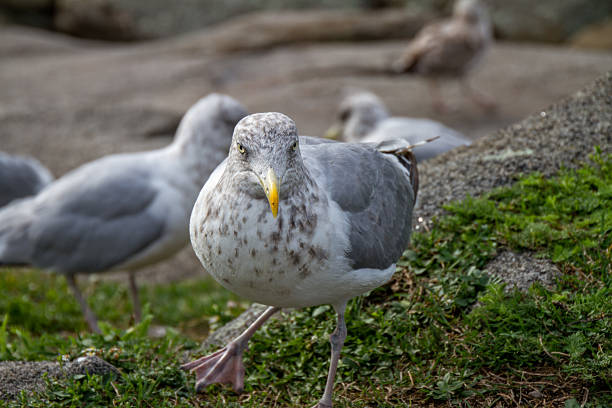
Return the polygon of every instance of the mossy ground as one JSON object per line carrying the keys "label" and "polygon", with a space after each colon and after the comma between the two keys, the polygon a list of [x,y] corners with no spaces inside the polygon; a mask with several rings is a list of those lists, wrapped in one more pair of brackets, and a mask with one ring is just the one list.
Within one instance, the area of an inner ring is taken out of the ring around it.
{"label": "mossy ground", "polygon": [[[612,157],[594,154],[586,165],[578,170],[563,170],[550,181],[536,174],[521,177],[512,187],[496,190],[480,198],[470,198],[448,206],[448,215],[437,220],[431,230],[415,233],[391,283],[350,302],[347,312],[348,335],[336,381],[334,404],[342,407],[453,406],[527,406],[604,407],[612,405]],[[13,406],[228,406],[261,407],[312,406],[324,388],[330,349],[328,337],[335,325],[335,315],[328,305],[288,313],[285,318],[275,320],[255,334],[245,358],[247,374],[245,392],[239,396],[224,386],[211,386],[205,395],[195,395],[192,376],[179,370],[179,363],[186,350],[193,350],[209,329],[226,322],[242,310],[246,304],[208,280],[142,288],[143,301],[149,305],[145,322],[133,327],[129,317],[131,308],[123,286],[102,281],[85,288],[95,312],[106,322],[103,335],[88,334],[77,306],[62,278],[36,271],[5,269],[0,274],[0,321],[0,360],[46,360],[95,352],[122,371],[116,379],[87,376],[65,380],[49,380],[49,390],[6,403]],[[507,248],[553,261],[561,272],[552,289],[534,284],[528,292],[509,291],[482,271],[495,254]],[[163,338],[151,338],[146,333],[150,324],[169,326]]]}

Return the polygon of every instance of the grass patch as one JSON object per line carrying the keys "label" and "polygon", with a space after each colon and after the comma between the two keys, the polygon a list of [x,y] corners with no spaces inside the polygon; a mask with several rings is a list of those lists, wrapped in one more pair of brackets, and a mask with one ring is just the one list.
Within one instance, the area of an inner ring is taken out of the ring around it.
{"label": "grass patch", "polygon": [[[406,250],[391,283],[351,302],[347,311],[348,338],[345,345],[335,387],[335,407],[456,406],[612,406],[612,157],[597,154],[580,170],[563,170],[551,180],[535,173],[521,178],[514,186],[447,206],[450,214],[438,220],[431,231],[414,233],[411,247]],[[94,351],[121,370],[121,376],[113,381],[95,376],[50,382],[48,391],[10,403],[16,406],[245,406],[311,406],[323,392],[330,354],[328,338],[336,321],[331,306],[321,306],[288,313],[284,319],[274,320],[254,336],[246,356],[246,391],[238,396],[226,387],[212,386],[206,395],[194,395],[193,378],[178,370],[179,355],[197,346],[189,327],[208,324],[214,315],[223,323],[234,314],[225,312],[229,294],[206,281],[143,289],[143,298],[152,304],[148,320],[129,330],[129,304],[125,291],[113,283],[99,283],[87,289],[97,314],[110,323],[102,336],[73,333],[86,327],[61,278],[30,272],[3,271],[0,284],[6,294],[0,301],[0,359],[47,359],[66,354],[73,357]],[[527,293],[509,291],[482,272],[486,264],[502,250],[526,251],[555,262],[561,273],[552,290],[535,284]],[[146,327],[152,321],[177,328],[159,340],[146,337]],[[114,310],[100,309],[112,303]]]}

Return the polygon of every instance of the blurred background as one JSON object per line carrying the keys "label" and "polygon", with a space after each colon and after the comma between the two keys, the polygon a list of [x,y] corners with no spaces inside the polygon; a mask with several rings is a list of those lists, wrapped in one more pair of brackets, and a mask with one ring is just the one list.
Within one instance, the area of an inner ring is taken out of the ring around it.
{"label": "blurred background", "polygon": [[[428,85],[418,76],[389,74],[387,68],[422,26],[451,14],[452,0],[262,0],[258,1],[162,0],[0,0],[0,150],[13,154],[25,154],[38,158],[57,177],[88,161],[111,153],[152,149],[169,143],[184,112],[199,98],[211,92],[227,93],[245,104],[250,112],[281,111],[294,118],[302,135],[321,136],[334,121],[343,90],[350,86],[369,90],[380,96],[393,115],[432,118],[461,131],[472,140],[514,123],[575,92],[612,67],[612,3],[608,0],[513,0],[485,0],[493,25],[495,43],[469,78],[472,86],[496,102],[496,112],[486,112],[462,98],[461,90],[453,81],[441,85],[443,98],[452,109],[442,112],[432,108]],[[203,273],[189,247],[173,263],[172,276],[155,271],[168,270],[167,263],[152,269],[150,279],[166,280]]]}

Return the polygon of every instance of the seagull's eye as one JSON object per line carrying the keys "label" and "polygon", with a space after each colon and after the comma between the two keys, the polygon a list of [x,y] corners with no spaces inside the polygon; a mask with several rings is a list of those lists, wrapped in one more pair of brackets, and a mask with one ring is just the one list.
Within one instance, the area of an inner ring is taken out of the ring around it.
{"label": "seagull's eye", "polygon": [[296,141],[295,141],[292,146],[292,150],[295,151],[297,151],[298,146],[298,142]]}
{"label": "seagull's eye", "polygon": [[244,155],[246,152],[246,148],[245,150],[244,146],[239,143],[237,143],[237,148],[240,153]]}
{"label": "seagull's eye", "polygon": [[339,113],[339,117],[342,122],[343,122],[347,121],[350,115],[350,110],[348,109],[344,109]]}

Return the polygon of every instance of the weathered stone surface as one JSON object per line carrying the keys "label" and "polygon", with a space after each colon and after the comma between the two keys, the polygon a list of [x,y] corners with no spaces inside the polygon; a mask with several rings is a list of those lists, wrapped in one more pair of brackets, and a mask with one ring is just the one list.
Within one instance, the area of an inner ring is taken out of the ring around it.
{"label": "weathered stone surface", "polygon": [[45,374],[51,379],[57,378],[72,377],[80,374],[101,375],[105,376],[110,375],[115,376],[119,375],[119,371],[115,367],[96,356],[85,356],[61,365],[57,362],[46,361],[40,362],[0,361],[0,400],[10,400],[19,396],[22,391],[39,391],[45,387]]}
{"label": "weathered stone surface", "polygon": [[490,276],[499,281],[506,284],[505,289],[508,292],[515,288],[521,291],[525,292],[536,282],[547,288],[553,288],[555,280],[560,274],[558,267],[549,260],[545,259],[535,258],[533,254],[525,253],[517,253],[510,251],[504,251],[499,254],[486,266],[484,271]]}
{"label": "weathered stone surface", "polygon": [[584,48],[588,48],[606,50],[612,51],[612,18],[608,18],[607,20],[584,27],[570,38],[569,44],[575,47]]}
{"label": "weathered stone surface", "polygon": [[[346,37],[346,26],[355,24],[352,14],[360,9],[365,16],[370,15],[370,26],[378,26],[376,30],[366,29],[353,38],[378,39],[382,33],[387,32],[386,22],[365,9],[378,9],[398,16],[408,13],[414,17],[425,14],[441,17],[449,14],[453,3],[449,0],[428,1],[420,0],[293,0],[289,1],[269,0],[238,0],[222,2],[210,0],[175,0],[171,2],[161,0],[0,0],[0,11],[4,11],[8,19],[20,23],[47,27],[81,37],[111,40],[136,40],[166,37],[198,30],[232,18],[254,12],[268,12],[270,22],[283,24],[281,10],[302,10],[296,14],[305,13],[304,21],[294,17],[289,20],[298,21],[299,30],[310,32],[318,31],[318,35],[309,35],[315,40],[341,40]],[[590,0],[587,4],[580,0],[544,0],[536,2],[529,0],[484,0],[491,10],[493,21],[497,35],[502,39],[528,41],[562,42],[583,28],[612,15],[612,3],[606,0]],[[417,24],[408,21],[403,30],[395,32],[389,38],[397,38],[397,35],[410,36],[422,25],[422,20]],[[339,22],[338,27],[314,20],[310,14],[324,20],[334,19]],[[285,30],[286,42],[299,35],[295,30]],[[341,19],[342,13],[347,15],[346,21]],[[326,14],[331,9],[329,18]]]}
{"label": "weathered stone surface", "polygon": [[[286,44],[341,41],[356,41],[410,38],[426,23],[433,19],[433,14],[409,12],[395,9],[376,11],[342,10],[325,11],[321,10],[305,11],[261,12],[238,17],[208,31],[207,41],[216,52],[227,52],[251,49],[259,49]],[[197,41],[201,41],[201,36],[196,34]]]}
{"label": "weathered stone surface", "polygon": [[222,2],[210,0],[175,0],[171,2],[163,0],[57,0],[55,19],[57,29],[79,36],[115,40],[132,40],[164,37],[201,29],[235,16],[259,10],[301,9],[318,8],[358,8],[360,2],[356,0],[303,0],[284,2],[273,0],[262,0],[254,1],[242,0]]}
{"label": "weathered stone surface", "polygon": [[15,9],[32,10],[36,10],[49,9],[53,6],[54,0],[0,0],[0,7],[6,7]]}
{"label": "weathered stone surface", "polygon": [[582,27],[592,24],[612,15],[612,2],[605,0],[591,0],[587,2],[580,0],[542,0],[538,1],[526,0],[486,0],[485,3],[489,6],[496,33],[500,38],[516,41],[530,41],[563,42]]}
{"label": "weathered stone surface", "polygon": [[604,153],[612,153],[612,71],[609,71],[587,87],[563,101],[543,109],[520,122],[476,141],[470,147],[457,149],[424,163],[419,167],[420,187],[416,215],[426,221],[443,213],[442,205],[450,201],[461,200],[468,195],[477,196],[496,187],[507,186],[513,183],[519,174],[539,172],[546,176],[554,175],[561,167],[574,168],[588,160],[588,155],[594,152],[594,147],[599,146]]}

